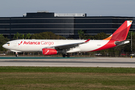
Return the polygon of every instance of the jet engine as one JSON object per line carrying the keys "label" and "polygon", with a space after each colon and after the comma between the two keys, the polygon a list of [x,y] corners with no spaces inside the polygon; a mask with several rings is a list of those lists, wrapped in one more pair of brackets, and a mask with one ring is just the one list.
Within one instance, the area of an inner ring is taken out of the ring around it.
{"label": "jet engine", "polygon": [[56,49],[48,48],[43,48],[42,50],[42,54],[45,55],[54,55],[58,53]]}

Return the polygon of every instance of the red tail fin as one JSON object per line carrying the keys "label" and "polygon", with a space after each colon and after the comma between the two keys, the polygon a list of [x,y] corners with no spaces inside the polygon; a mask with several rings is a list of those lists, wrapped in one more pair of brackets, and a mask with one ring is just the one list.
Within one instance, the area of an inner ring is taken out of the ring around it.
{"label": "red tail fin", "polygon": [[109,40],[122,41],[126,40],[126,38],[127,36],[132,23],[132,21],[125,21],[113,34],[109,37],[103,40]]}

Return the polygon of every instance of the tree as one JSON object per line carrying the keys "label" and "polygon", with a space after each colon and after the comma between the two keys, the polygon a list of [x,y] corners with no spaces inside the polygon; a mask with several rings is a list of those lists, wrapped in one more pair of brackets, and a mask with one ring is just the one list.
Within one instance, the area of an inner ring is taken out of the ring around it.
{"label": "tree", "polygon": [[131,34],[132,32],[132,37],[133,35],[134,37],[135,33],[134,31],[129,31],[127,38],[127,39],[131,39]]}
{"label": "tree", "polygon": [[22,35],[21,34],[17,32],[16,35],[15,33],[13,39],[20,39],[18,38]]}
{"label": "tree", "polygon": [[21,39],[25,39],[23,38],[25,37],[23,33],[22,36],[21,34],[19,38]]}
{"label": "tree", "polygon": [[41,33],[37,33],[32,35],[31,38],[34,39],[65,39],[67,38],[57,35],[53,34],[55,33],[49,32],[43,32]]}
{"label": "tree", "polygon": [[85,31],[80,30],[78,31],[79,39],[83,39],[85,37],[84,32]]}
{"label": "tree", "polygon": [[93,37],[96,39],[104,39],[110,36],[108,35],[103,32],[99,33]]}
{"label": "tree", "polygon": [[32,35],[29,33],[25,35],[25,39],[30,39]]}
{"label": "tree", "polygon": [[[133,53],[132,52],[135,52],[135,32],[134,31],[129,31],[128,36],[127,36],[127,39],[131,40],[131,34],[132,34],[132,50],[131,50],[131,41],[130,41],[130,44],[127,45],[127,46],[124,47],[126,48],[126,51]],[[131,51],[133,51],[131,52]]]}
{"label": "tree", "polygon": [[3,48],[2,45],[6,43],[8,40],[9,42],[9,39],[4,37],[1,33],[0,35],[0,51],[4,51],[7,50]]}

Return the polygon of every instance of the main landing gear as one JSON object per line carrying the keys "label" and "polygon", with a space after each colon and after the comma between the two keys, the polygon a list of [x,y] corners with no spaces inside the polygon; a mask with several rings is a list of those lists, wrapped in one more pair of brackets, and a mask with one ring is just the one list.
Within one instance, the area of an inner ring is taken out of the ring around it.
{"label": "main landing gear", "polygon": [[68,53],[66,54],[62,54],[63,57],[67,57],[65,56],[70,57],[70,54]]}
{"label": "main landing gear", "polygon": [[18,57],[18,53],[16,52],[15,51],[15,56]]}

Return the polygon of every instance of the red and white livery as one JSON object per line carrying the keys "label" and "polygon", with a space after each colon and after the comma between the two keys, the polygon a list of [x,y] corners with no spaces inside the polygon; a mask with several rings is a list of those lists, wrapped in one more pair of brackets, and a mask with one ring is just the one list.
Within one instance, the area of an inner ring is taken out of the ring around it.
{"label": "red and white livery", "polygon": [[43,53],[45,55],[52,55],[60,53],[64,56],[62,57],[68,56],[69,58],[69,53],[80,52],[90,52],[102,50],[114,47],[120,45],[124,44],[129,43],[129,40],[126,40],[126,38],[127,36],[132,23],[132,21],[128,21],[130,20],[126,21],[112,34],[112,35],[107,38],[103,40],[89,40],[91,39],[85,40],[55,40],[47,39],[49,40],[37,39],[39,40],[31,39],[24,39],[14,40],[10,41],[3,45],[4,48],[11,50],[11,51],[16,52],[16,56],[18,52],[39,52],[39,51]]}

